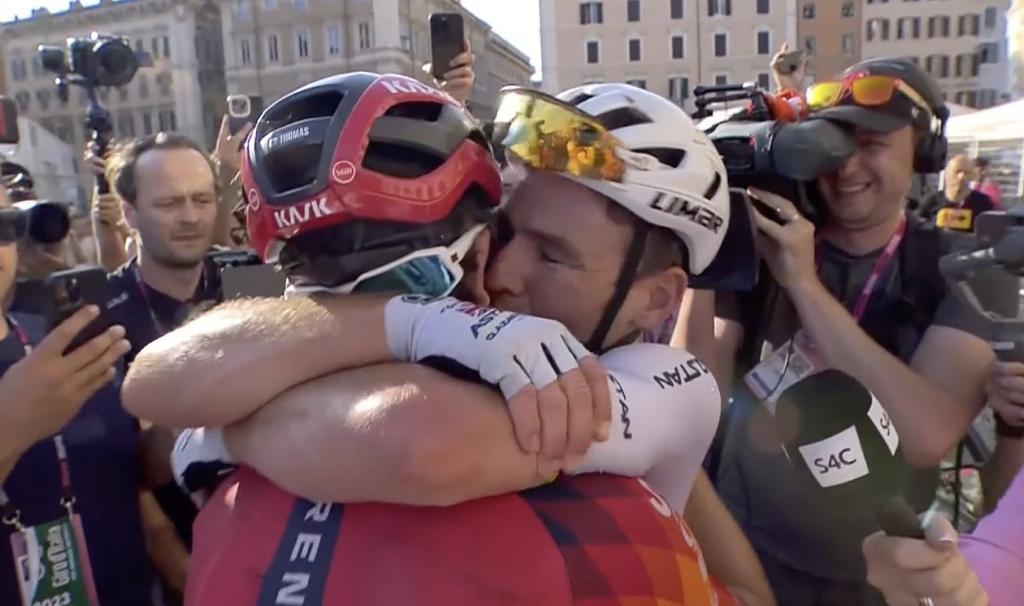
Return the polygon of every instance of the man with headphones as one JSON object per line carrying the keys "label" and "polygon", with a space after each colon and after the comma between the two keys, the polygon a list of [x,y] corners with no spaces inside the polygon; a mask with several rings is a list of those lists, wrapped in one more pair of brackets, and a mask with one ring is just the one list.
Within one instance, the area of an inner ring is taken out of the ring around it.
{"label": "man with headphones", "polygon": [[914,174],[940,172],[947,152],[943,126],[949,114],[936,83],[917,65],[905,59],[885,58],[858,62],[836,80],[813,85],[806,96],[814,119],[828,119],[849,128],[857,149],[842,167],[818,180],[814,213],[801,213],[793,203],[769,192],[751,191],[758,210],[774,209],[774,219],[756,212],[759,246],[771,275],[752,294],[697,293],[687,320],[687,350],[713,356],[713,369],[723,389],[733,396],[712,470],[718,490],[758,552],[780,604],[885,604],[881,596],[868,586],[860,542],[878,529],[876,511],[880,498],[900,495],[919,513],[928,507],[935,493],[938,462],[958,443],[985,402],[984,383],[994,354],[970,314],[947,292],[937,264],[956,236],[939,232],[906,211],[907,194]]}

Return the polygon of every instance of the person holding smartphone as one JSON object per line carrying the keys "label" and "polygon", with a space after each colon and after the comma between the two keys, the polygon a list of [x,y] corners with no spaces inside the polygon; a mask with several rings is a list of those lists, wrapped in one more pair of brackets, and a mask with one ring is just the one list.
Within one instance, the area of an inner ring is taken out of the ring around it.
{"label": "person holding smartphone", "polygon": [[[99,315],[99,308],[87,305],[48,332],[40,317],[5,312],[0,323],[0,551],[0,603],[5,605],[34,604],[43,599],[71,600],[72,596],[93,596],[105,605],[149,604],[153,577],[146,554],[139,508],[135,421],[121,410],[119,363],[129,347],[123,327],[114,326],[72,351],[65,351],[83,329]],[[14,240],[19,236],[19,219],[4,190],[0,187],[0,300],[13,289],[18,256]],[[77,575],[45,577],[66,582],[58,592],[43,582],[29,592],[36,562],[50,563],[51,558],[27,557],[33,544],[47,552],[77,561]]]}

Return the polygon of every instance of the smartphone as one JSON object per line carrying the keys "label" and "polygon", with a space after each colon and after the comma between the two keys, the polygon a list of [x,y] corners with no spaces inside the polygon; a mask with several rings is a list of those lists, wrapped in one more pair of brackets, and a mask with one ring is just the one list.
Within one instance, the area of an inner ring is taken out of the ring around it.
{"label": "smartphone", "polygon": [[882,503],[875,509],[876,519],[884,532],[889,536],[924,540],[925,536],[923,527],[918,517],[902,497],[896,496]]}
{"label": "smartphone", "polygon": [[793,73],[802,65],[804,52],[802,49],[798,49],[784,54],[781,59],[777,67],[780,74],[789,75]]}
{"label": "smartphone", "polygon": [[[108,282],[106,272],[97,266],[56,272],[44,279],[42,304],[48,332],[54,329],[85,306],[95,305],[104,311],[108,298]],[[100,315],[82,330],[65,350],[65,354],[74,350],[106,331],[112,324],[108,316],[101,311]]]}
{"label": "smartphone", "polygon": [[246,123],[250,123],[254,124],[259,117],[263,110],[263,97],[240,94],[230,95],[226,99],[229,124],[229,130],[232,135],[237,133],[243,128]]}
{"label": "smartphone", "polygon": [[754,208],[755,211],[772,221],[780,225],[784,225],[789,222],[782,215],[780,209],[776,208],[757,198],[750,196],[746,196],[746,197]]}
{"label": "smartphone", "polygon": [[454,58],[465,51],[465,36],[463,16],[459,13],[432,13],[429,18],[431,37],[431,60],[432,74],[436,80],[441,81],[445,73],[451,70],[451,63]]}
{"label": "smartphone", "polygon": [[9,97],[0,96],[0,144],[18,144],[20,139],[17,118],[17,107],[15,101]]}
{"label": "smartphone", "polygon": [[1015,210],[1013,211],[990,211],[978,215],[975,220],[975,234],[979,248],[988,248],[993,246],[1004,237],[1008,229],[1016,227],[1024,227],[1024,212]]}

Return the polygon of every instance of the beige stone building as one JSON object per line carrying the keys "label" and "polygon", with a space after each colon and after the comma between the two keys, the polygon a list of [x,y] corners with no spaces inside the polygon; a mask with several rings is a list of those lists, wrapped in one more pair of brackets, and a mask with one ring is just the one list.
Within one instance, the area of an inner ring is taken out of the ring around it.
{"label": "beige stone building", "polygon": [[968,107],[984,108],[1003,102],[1010,91],[1010,67],[1007,50],[1006,15],[1010,0],[917,0],[913,1],[865,0],[862,38],[863,57],[906,56],[919,62],[938,80],[948,100]]}
{"label": "beige stone building", "polygon": [[312,81],[335,74],[353,71],[391,72],[414,76],[426,82],[433,80],[420,69],[430,58],[429,13],[461,11],[476,58],[477,81],[470,100],[480,116],[492,115],[496,91],[506,84],[528,84],[533,71],[527,56],[492,31],[488,24],[475,17],[454,0],[222,0],[227,85],[230,93],[262,96],[267,104],[289,91]]}
{"label": "beige stone building", "polygon": [[799,44],[804,50],[808,59],[807,77],[809,81],[833,77],[860,60],[862,47],[863,0],[799,0],[796,15]]}
{"label": "beige stone building", "polygon": [[543,87],[551,93],[583,83],[607,81],[629,81],[672,99],[688,108],[692,107],[692,90],[696,85],[758,81],[765,86],[769,86],[769,65],[772,57],[784,40],[796,45],[796,0],[667,0],[656,2],[634,0],[592,1],[540,0],[541,39],[543,58]]}
{"label": "beige stone building", "polygon": [[[161,131],[178,131],[212,146],[224,107],[223,59],[219,7],[210,0],[103,0],[96,6],[84,7],[76,0],[67,11],[52,14],[44,9],[34,10],[30,18],[0,24],[0,52],[6,68],[5,84],[8,94],[18,102],[18,111],[78,150],[83,150],[89,134],[83,125],[87,106],[84,91],[72,86],[68,102],[61,102],[56,95],[52,74],[43,70],[35,48],[41,43],[63,46],[67,36],[87,36],[93,30],[127,38],[132,47],[151,55],[154,65],[141,69],[128,85],[115,89],[100,89],[99,99],[110,111],[116,137],[133,137]],[[79,197],[84,200],[93,180],[81,170]]]}
{"label": "beige stone building", "polygon": [[1016,97],[1024,96],[1024,0],[1014,0],[1012,7],[1007,15],[1007,25],[1011,67],[1011,89]]}

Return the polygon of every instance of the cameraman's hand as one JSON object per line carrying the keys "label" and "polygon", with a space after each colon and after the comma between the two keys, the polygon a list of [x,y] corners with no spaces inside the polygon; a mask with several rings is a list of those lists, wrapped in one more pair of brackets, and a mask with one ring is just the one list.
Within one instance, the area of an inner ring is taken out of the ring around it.
{"label": "cameraman's hand", "polygon": [[770,67],[777,89],[781,90],[790,89],[803,94],[802,86],[804,81],[807,62],[806,57],[801,57],[800,63],[795,71],[789,74],[783,74],[780,70],[785,54],[791,51],[787,42],[783,42],[779,52],[773,58],[771,62]]}
{"label": "cameraman's hand", "polygon": [[115,193],[104,193],[106,194],[95,193],[92,206],[92,215],[95,220],[100,223],[111,226],[118,226],[124,219],[123,211],[120,198]]}
{"label": "cameraman's hand", "polygon": [[101,157],[96,155],[93,151],[90,145],[87,145],[83,155],[83,160],[86,166],[97,176],[105,176],[106,166],[106,161]]}
{"label": "cameraman's hand", "polygon": [[115,365],[130,348],[123,327],[116,326],[66,355],[62,353],[88,324],[99,315],[99,309],[93,305],[79,311],[57,327],[48,335],[24,358],[9,368],[0,380],[0,408],[4,409],[6,419],[17,420],[25,431],[26,447],[56,433],[76,414],[87,399],[115,376]]}
{"label": "cameraman's hand", "polygon": [[230,134],[229,116],[225,115],[222,120],[216,144],[212,155],[219,165],[221,174],[233,179],[240,169],[242,158],[242,143],[253,127],[253,123],[246,123],[238,133]]}
{"label": "cameraman's hand", "polygon": [[1018,427],[1024,427],[1024,364],[1016,362],[1001,362],[997,361],[992,364],[986,384],[986,391],[989,397],[988,404],[1007,424]]}
{"label": "cameraman's hand", "polygon": [[759,250],[777,283],[787,290],[818,281],[815,265],[815,247],[814,236],[815,230],[813,224],[802,217],[793,203],[773,193],[751,188],[747,193],[752,197],[778,210],[778,214],[788,222],[782,226],[765,216],[754,206],[754,218],[758,231],[756,237]]}

